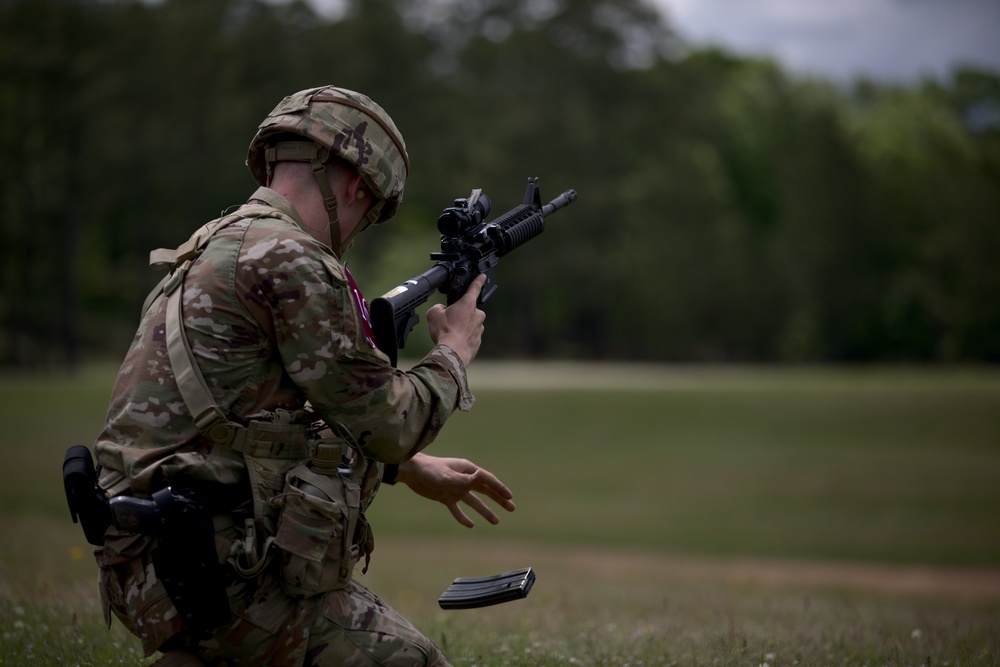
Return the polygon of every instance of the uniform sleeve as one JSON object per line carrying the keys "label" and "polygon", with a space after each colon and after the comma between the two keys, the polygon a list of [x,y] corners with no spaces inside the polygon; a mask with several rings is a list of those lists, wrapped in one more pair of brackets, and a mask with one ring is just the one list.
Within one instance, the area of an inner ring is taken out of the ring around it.
{"label": "uniform sleeve", "polygon": [[388,463],[401,463],[431,443],[455,408],[469,410],[474,399],[469,392],[465,368],[458,356],[447,346],[437,346],[409,372],[397,371],[366,336],[357,301],[352,293],[343,267],[329,250],[301,231],[289,232],[285,229],[269,234],[254,234],[247,237],[239,257],[237,287],[250,313],[273,337],[276,350],[288,375],[317,412],[328,422],[337,422],[349,429],[367,456]]}

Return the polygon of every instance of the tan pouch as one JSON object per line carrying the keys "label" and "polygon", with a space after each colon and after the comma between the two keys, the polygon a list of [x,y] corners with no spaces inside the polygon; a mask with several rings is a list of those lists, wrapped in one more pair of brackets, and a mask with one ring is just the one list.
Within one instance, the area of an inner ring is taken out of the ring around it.
{"label": "tan pouch", "polygon": [[350,581],[353,569],[360,556],[360,549],[353,541],[360,514],[360,486],[341,473],[319,474],[304,463],[287,472],[284,490],[276,500],[281,507],[274,544],[278,549],[284,590],[291,595],[306,597],[339,589]]}
{"label": "tan pouch", "polygon": [[291,412],[280,410],[252,415],[244,437],[238,448],[244,457],[251,488],[255,518],[264,535],[274,535],[276,530],[278,508],[271,501],[283,491],[287,472],[301,461],[308,459],[312,451],[306,414],[300,411]]}

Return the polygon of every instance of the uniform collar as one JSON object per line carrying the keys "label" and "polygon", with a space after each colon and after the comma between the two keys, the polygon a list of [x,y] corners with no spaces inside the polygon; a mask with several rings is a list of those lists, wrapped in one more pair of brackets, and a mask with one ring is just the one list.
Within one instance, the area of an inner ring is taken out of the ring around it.
{"label": "uniform collar", "polygon": [[255,201],[264,203],[278,210],[284,214],[292,218],[304,231],[308,231],[303,219],[300,215],[287,199],[275,191],[269,188],[260,186],[253,194],[248,201],[248,204]]}

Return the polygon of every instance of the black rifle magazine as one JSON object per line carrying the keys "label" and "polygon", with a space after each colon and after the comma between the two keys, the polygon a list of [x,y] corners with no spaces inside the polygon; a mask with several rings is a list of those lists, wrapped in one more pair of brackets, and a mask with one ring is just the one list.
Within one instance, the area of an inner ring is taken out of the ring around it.
{"label": "black rifle magazine", "polygon": [[485,577],[456,578],[440,596],[438,601],[441,609],[468,609],[488,606],[525,598],[529,593],[536,578],[533,570],[530,567]]}

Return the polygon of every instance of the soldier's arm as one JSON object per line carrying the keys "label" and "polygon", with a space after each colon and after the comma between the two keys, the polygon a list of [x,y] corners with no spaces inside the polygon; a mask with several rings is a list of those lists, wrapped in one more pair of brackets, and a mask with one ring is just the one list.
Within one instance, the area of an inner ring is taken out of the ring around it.
{"label": "soldier's arm", "polygon": [[294,234],[257,243],[270,246],[267,252],[245,252],[238,273],[258,276],[268,284],[267,290],[257,290],[257,303],[250,304],[256,319],[268,318],[275,344],[288,375],[323,418],[341,423],[351,431],[368,456],[389,463],[401,463],[425,447],[434,439],[454,409],[468,409],[474,401],[468,388],[464,361],[448,346],[438,345],[409,372],[397,371],[366,335],[361,313],[342,267],[334,255],[306,234]]}

